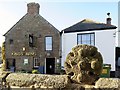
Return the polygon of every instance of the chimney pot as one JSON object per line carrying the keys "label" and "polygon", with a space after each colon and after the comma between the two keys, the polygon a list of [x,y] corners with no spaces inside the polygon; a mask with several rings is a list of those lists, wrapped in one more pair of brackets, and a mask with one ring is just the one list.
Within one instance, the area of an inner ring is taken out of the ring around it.
{"label": "chimney pot", "polygon": [[33,3],[28,3],[27,6],[27,13],[30,14],[39,14],[39,10],[40,6],[38,3],[32,2]]}
{"label": "chimney pot", "polygon": [[106,20],[106,23],[107,25],[111,25],[111,21],[112,19],[110,17],[110,13],[107,13],[108,17]]}
{"label": "chimney pot", "polygon": [[112,19],[111,18],[107,18],[106,23],[109,25],[111,25],[111,21]]}

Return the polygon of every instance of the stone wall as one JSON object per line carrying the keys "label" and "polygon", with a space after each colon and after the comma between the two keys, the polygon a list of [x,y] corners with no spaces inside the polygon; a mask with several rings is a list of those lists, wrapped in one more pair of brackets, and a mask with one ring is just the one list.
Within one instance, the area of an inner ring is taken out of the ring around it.
{"label": "stone wall", "polygon": [[6,82],[11,86],[26,87],[43,88],[65,88],[70,82],[67,75],[50,75],[36,74],[30,74],[16,73],[12,73],[8,75],[6,79]]}
{"label": "stone wall", "polygon": [[[36,68],[34,65],[34,60],[32,59],[37,58],[38,60],[38,66],[44,66],[45,64],[45,59],[48,58],[55,58],[55,71],[57,71],[57,59],[59,59],[60,55],[59,56],[60,50],[60,32],[51,24],[38,13],[39,5],[35,3],[32,3],[28,5],[29,9],[28,8],[28,13],[23,16],[4,36],[5,36],[5,46],[6,54],[5,52],[7,63],[7,69],[8,69],[12,66],[14,66],[16,70],[16,71],[23,70],[30,71],[34,68]],[[48,36],[52,37],[52,50],[46,50],[45,37],[49,37]],[[29,43],[30,37],[28,36],[32,35],[33,37],[33,44],[32,47]],[[28,59],[28,64],[26,65],[24,65],[24,59]],[[34,13],[35,14],[29,14],[33,12],[34,9]],[[22,49],[24,48],[25,50]],[[32,7],[33,9],[31,9]],[[35,10],[36,9],[38,10]]]}
{"label": "stone wall", "polygon": [[49,90],[47,89],[58,90],[87,90],[85,89],[90,90],[120,90],[120,79],[116,78],[101,78],[97,81],[96,81],[95,85],[80,84],[72,83],[70,80],[68,75],[48,75],[38,74],[34,74],[18,73],[10,73],[8,76],[8,73],[4,72],[5,73],[0,73],[1,79],[2,81],[2,78],[5,78],[4,81],[5,84],[3,84],[7,86],[3,88],[9,88],[7,89],[11,88],[11,90],[21,89],[24,90],[34,90],[45,89]]}

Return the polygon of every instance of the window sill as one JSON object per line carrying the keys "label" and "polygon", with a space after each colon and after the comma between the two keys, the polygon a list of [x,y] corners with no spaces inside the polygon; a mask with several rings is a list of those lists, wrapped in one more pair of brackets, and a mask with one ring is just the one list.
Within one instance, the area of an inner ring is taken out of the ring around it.
{"label": "window sill", "polygon": [[38,68],[40,66],[34,66],[34,68]]}

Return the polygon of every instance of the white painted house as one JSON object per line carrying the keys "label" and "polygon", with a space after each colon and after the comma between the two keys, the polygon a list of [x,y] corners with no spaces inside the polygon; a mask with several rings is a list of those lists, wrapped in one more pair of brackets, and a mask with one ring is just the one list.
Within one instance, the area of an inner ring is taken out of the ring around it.
{"label": "white painted house", "polygon": [[78,22],[78,23],[63,30],[62,30],[61,34],[62,32],[62,66],[64,66],[64,62],[68,53],[71,51],[72,47],[76,46],[78,44],[87,44],[96,46],[101,53],[103,57],[104,63],[105,64],[111,64],[111,69],[112,67],[111,71],[115,71],[116,63],[115,65],[116,61],[116,48],[117,42],[116,44],[117,40],[115,35],[116,29],[117,27],[113,25],[111,25],[111,18],[107,18],[107,20],[106,24],[104,23],[100,23],[87,19],[85,19],[80,22]]}

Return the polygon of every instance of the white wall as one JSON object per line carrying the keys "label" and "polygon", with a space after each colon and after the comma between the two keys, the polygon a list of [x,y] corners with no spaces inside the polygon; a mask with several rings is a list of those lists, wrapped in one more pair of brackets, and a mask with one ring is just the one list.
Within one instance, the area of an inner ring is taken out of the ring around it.
{"label": "white wall", "polygon": [[[101,53],[103,57],[104,63],[107,64],[111,64],[112,66],[112,71],[115,70],[115,37],[113,37],[113,32],[114,34],[115,30],[101,30],[97,31],[91,31],[92,32],[95,32],[95,45]],[[77,44],[77,34],[79,33],[66,33],[62,34],[62,66],[64,66],[64,62],[68,53],[71,51],[72,47],[76,46]],[[91,32],[90,31],[86,31],[88,32],[78,32],[81,33],[89,33]]]}
{"label": "white wall", "polygon": [[67,33],[64,34],[63,32],[62,37],[62,66],[64,66],[64,62],[68,53],[71,51],[71,48],[77,45],[77,37],[76,33],[69,33],[65,34]]}
{"label": "white wall", "polygon": [[111,64],[112,68],[112,71],[116,70],[115,69],[115,37],[113,37],[113,33],[116,31],[112,30],[108,31],[109,30],[105,31],[106,30],[102,31],[95,32],[95,45],[98,49],[102,55],[103,56],[103,60],[104,62],[103,63],[107,64]]}
{"label": "white wall", "polygon": [[120,47],[120,30],[119,28],[117,28],[119,31],[116,31],[116,47]]}

